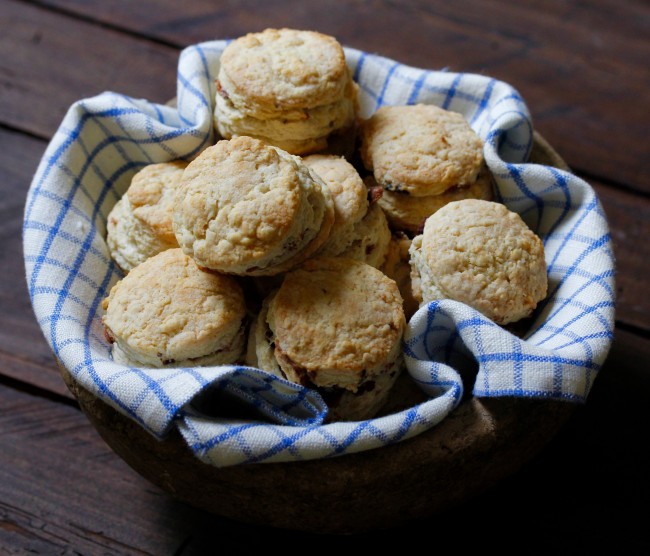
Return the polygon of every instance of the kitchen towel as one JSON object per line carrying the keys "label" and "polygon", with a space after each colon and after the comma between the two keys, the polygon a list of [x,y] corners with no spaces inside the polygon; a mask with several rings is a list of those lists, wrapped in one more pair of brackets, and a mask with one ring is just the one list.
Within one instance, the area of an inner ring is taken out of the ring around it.
{"label": "kitchen towel", "polygon": [[[403,342],[408,373],[426,394],[426,401],[392,414],[360,422],[323,423],[327,407],[317,393],[253,368],[234,366],[158,369],[132,368],[113,363],[101,323],[101,302],[121,274],[111,259],[105,241],[107,214],[126,190],[134,173],[147,164],[180,158],[189,160],[217,140],[213,128],[215,85],[220,56],[228,40],[204,42],[184,49],[178,59],[176,105],[162,105],[110,91],[72,104],[37,168],[26,199],[23,234],[26,279],[36,318],[57,359],[81,385],[161,439],[175,426],[199,459],[216,466],[326,458],[376,448],[417,435],[441,422],[462,401],[464,373],[474,372],[472,396],[512,396],[584,402],[612,343],[614,316],[614,258],[606,218],[592,187],[569,171],[527,162],[534,138],[530,112],[514,87],[483,75],[413,68],[375,54],[345,48],[347,62],[360,89],[361,117],[368,117],[381,105],[431,103],[463,114],[484,141],[485,159],[495,179],[500,201],[519,214],[544,241],[549,279],[549,295],[537,309],[529,331],[519,338],[462,303],[443,299],[421,307],[409,321]],[[201,411],[209,396],[225,396],[248,409],[246,416]]]}

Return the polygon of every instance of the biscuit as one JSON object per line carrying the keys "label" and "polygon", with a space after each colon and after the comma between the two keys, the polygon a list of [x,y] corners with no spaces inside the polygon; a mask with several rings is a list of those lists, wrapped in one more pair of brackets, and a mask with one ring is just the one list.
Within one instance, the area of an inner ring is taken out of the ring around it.
{"label": "biscuit", "polygon": [[433,105],[418,104],[398,106],[383,106],[367,119],[360,122],[360,153],[364,166],[372,172],[378,184],[386,190],[407,193],[416,197],[440,194],[452,187],[468,185],[474,182],[483,163],[482,141],[461,114],[446,110]]}
{"label": "biscuit", "polygon": [[172,219],[174,197],[187,163],[180,161],[172,161],[147,165],[135,174],[124,196],[118,201],[109,214],[107,222],[107,243],[112,258],[125,273],[148,258],[164,250],[178,246],[173,230]]}
{"label": "biscuit", "polygon": [[447,298],[462,302],[478,310],[498,324],[505,324],[517,321],[530,315],[537,305],[547,294],[547,273],[542,240],[525,223],[517,213],[511,211],[501,203],[474,199],[468,199],[448,203],[426,220],[423,233],[413,239],[410,249],[410,258],[414,273],[419,276],[419,289],[423,302]]}
{"label": "biscuit", "polygon": [[381,267],[386,259],[390,247],[391,233],[388,222],[383,210],[379,204],[372,203],[365,217],[354,226],[349,235],[347,245],[339,254],[339,256],[358,260],[377,268]]}
{"label": "biscuit", "polygon": [[326,149],[330,134],[354,130],[358,105],[358,88],[347,66],[343,48],[334,37],[317,32],[282,28],[247,34],[236,39],[225,48],[220,58],[214,119],[217,132],[225,138],[247,135],[261,139],[292,154],[306,154]]}
{"label": "biscuit", "polygon": [[346,97],[336,103],[303,110],[301,119],[290,119],[280,112],[276,117],[264,119],[253,117],[238,109],[229,98],[224,97],[223,93],[216,96],[215,119],[216,127],[221,137],[228,138],[243,135],[259,138],[292,154],[302,155],[324,151],[327,147],[330,134],[335,130],[351,130],[356,112],[356,93],[352,82]]}
{"label": "biscuit", "polygon": [[439,194],[417,197],[399,192],[385,191],[378,201],[379,205],[383,208],[391,229],[416,234],[421,233],[426,218],[448,203],[453,201],[472,198],[494,201],[494,187],[491,174],[485,165],[474,182],[468,185],[452,187]]}
{"label": "biscuit", "polygon": [[335,215],[334,222],[328,239],[319,251],[319,254],[328,255],[337,255],[344,251],[352,241],[350,237],[355,226],[363,219],[367,212],[369,204],[366,186],[354,166],[343,157],[331,155],[315,154],[303,157],[303,162],[319,176],[320,176],[329,189],[333,199]]}
{"label": "biscuit", "polygon": [[413,291],[409,250],[411,243],[411,239],[403,233],[395,232],[391,237],[386,257],[384,262],[379,269],[396,282],[403,300],[404,313],[407,320],[418,310],[421,296],[417,299]]}
{"label": "biscuit", "polygon": [[130,366],[159,367],[194,366],[232,364],[240,361],[244,356],[246,306],[242,290],[234,277],[201,270],[194,261],[178,248],[171,248],[144,261],[113,286],[101,305],[105,311],[102,320],[107,336],[113,344],[112,352],[114,361]]}
{"label": "biscuit", "polygon": [[230,274],[254,276],[269,276],[286,272],[316,252],[328,238],[334,221],[334,205],[328,187],[298,157],[253,138],[243,136],[228,140],[222,140],[205,150],[186,167],[177,196],[173,222],[175,235],[181,248],[202,267]]}
{"label": "biscuit", "polygon": [[329,407],[328,420],[358,420],[372,417],[382,406],[403,366],[401,343],[405,322],[401,296],[395,282],[378,270],[364,263],[341,257],[315,257],[287,274],[282,284],[265,305],[266,314],[260,312],[255,339],[257,362],[271,372],[281,371],[288,380],[316,389],[322,394]]}
{"label": "biscuit", "polygon": [[277,361],[274,354],[274,345],[272,341],[272,333],[268,326],[267,318],[269,305],[274,298],[277,292],[277,288],[270,291],[263,301],[259,313],[254,316],[249,330],[245,360],[245,365],[262,369],[281,378],[286,378]]}
{"label": "biscuit", "polygon": [[348,84],[349,71],[347,67],[344,52],[340,44],[334,37],[317,32],[282,28],[247,34],[231,42],[221,54],[218,80],[235,104],[242,107],[248,114],[262,119],[277,114],[278,108],[296,119],[303,119],[302,109],[331,104],[341,99]]}

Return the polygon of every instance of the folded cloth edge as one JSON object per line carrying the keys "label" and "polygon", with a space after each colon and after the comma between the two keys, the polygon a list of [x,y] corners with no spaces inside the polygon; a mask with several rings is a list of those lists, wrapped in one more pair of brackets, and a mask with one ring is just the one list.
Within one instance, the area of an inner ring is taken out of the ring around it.
{"label": "folded cloth edge", "polygon": [[[133,137],[140,150],[147,151],[141,146],[153,141],[150,123],[165,127],[159,152],[168,155],[180,147],[190,154],[212,140],[211,116],[212,88],[210,77],[218,63],[218,52],[227,41],[213,41],[186,48],[179,59],[178,112],[145,101],[107,93],[74,104],[50,143],[32,183],[25,208],[24,241],[26,272],[33,306],[44,333],[55,353],[83,384],[95,387],[96,394],[116,406],[112,386],[124,382],[125,371],[121,368],[99,389],[93,373],[93,348],[102,342],[95,317],[98,295],[90,306],[87,319],[80,323],[86,336],[82,346],[83,356],[69,351],[76,340],[59,332],[68,315],[61,308],[70,302],[70,286],[78,280],[85,262],[62,257],[53,264],[49,262],[50,251],[43,248],[56,242],[58,233],[71,234],[65,223],[71,212],[68,208],[71,203],[78,212],[84,212],[75,204],[81,179],[73,161],[62,161],[62,155],[78,138],[81,131],[69,122],[77,117],[86,122],[92,117],[79,111],[93,104],[109,103],[106,107],[98,106],[103,118],[114,118],[118,123],[117,131],[102,129],[106,122],[99,123],[93,133],[114,139],[138,130],[124,123],[132,114],[135,121],[146,123],[147,132]],[[525,160],[532,145],[532,124],[523,100],[511,86],[483,76],[437,72],[406,66],[385,58],[346,47],[346,55],[356,78],[362,85],[362,94],[367,111],[372,111],[382,104],[432,102],[464,113],[473,125],[486,139],[486,160],[495,174],[502,198],[509,206],[517,207],[535,228],[540,226],[552,245],[559,241],[565,246],[570,242],[558,230],[556,207],[550,218],[540,207],[539,196],[522,194],[522,184],[528,189],[528,180],[538,181],[540,172],[516,160]],[[250,437],[228,428],[240,446],[236,454],[221,460],[212,453],[222,450],[213,431],[201,431],[213,440],[200,442],[203,453],[211,453],[207,460],[220,465],[246,462],[299,460],[338,455],[375,447],[408,437],[439,422],[456,406],[460,398],[456,395],[453,402],[424,417],[419,416],[419,426],[398,424],[399,434],[387,434],[385,428],[388,419],[323,428],[319,425],[306,427],[305,431],[317,433],[297,448],[295,442],[271,453],[263,440],[256,437],[252,449],[248,444]],[[609,346],[613,324],[613,257],[604,257],[597,273],[589,273],[591,282],[602,291],[602,312],[597,320],[601,327],[599,342],[596,346],[579,343],[585,352],[591,352],[591,377],[583,383],[583,399],[588,392],[599,363]],[[184,412],[188,399],[170,409],[160,398],[150,408],[138,397],[147,398],[141,391],[134,397],[139,405],[117,404],[118,408],[153,432],[163,436],[175,418],[182,414],[181,422],[196,418]],[[559,204],[556,190],[567,191],[577,187],[588,195],[590,187],[571,174],[544,169],[544,176],[554,187],[544,183],[537,188],[549,194],[553,204]],[[42,301],[48,294],[37,269],[59,270],[62,287],[53,300]],[[73,176],[78,190],[60,202],[53,198],[66,190],[53,191],[44,186],[50,171],[56,174],[57,185]],[[604,214],[593,192],[589,218],[604,238],[608,235]],[[89,162],[85,164],[85,172],[98,164],[99,154],[108,144],[105,140],[84,148]],[[127,170],[121,168],[122,174],[116,178],[112,174],[109,188],[105,184],[98,202],[106,203],[112,187],[124,186]],[[57,207],[58,221],[53,224],[37,213],[50,203]],[[500,100],[507,109],[496,113],[487,109],[497,93],[510,100]],[[100,285],[105,293],[115,276],[114,267],[102,275]],[[566,201],[559,215],[573,218],[580,210]],[[561,258],[552,262],[560,273],[571,267]],[[97,247],[85,245],[96,240],[89,234],[82,246],[85,255]],[[191,136],[193,145],[190,149],[176,146],[185,139],[184,134]],[[592,252],[612,252],[605,239]],[[160,405],[164,408],[164,415],[149,421]],[[485,131],[498,124],[510,133]],[[75,223],[75,227],[95,225],[83,218]],[[572,313],[577,309],[569,302],[573,320],[587,317]],[[542,334],[541,341],[553,346],[555,341]],[[522,373],[513,368],[511,373],[515,382]],[[360,432],[374,429],[379,432],[366,437]],[[109,358],[98,357],[102,365],[109,365]],[[168,372],[168,384],[179,378]],[[269,437],[269,425],[265,423],[263,436]],[[557,377],[560,394],[565,386]],[[583,230],[582,226],[573,228],[574,235]],[[507,391],[502,388],[489,390],[494,393]],[[459,392],[458,381],[455,385],[450,391]],[[512,389],[507,395],[523,395]],[[94,257],[105,259],[105,251]],[[591,253],[586,253],[583,258],[589,261]],[[282,436],[272,425],[274,435]],[[571,278],[575,279],[579,273],[573,272]],[[213,450],[204,450],[209,443]],[[551,320],[551,326],[561,331]]]}

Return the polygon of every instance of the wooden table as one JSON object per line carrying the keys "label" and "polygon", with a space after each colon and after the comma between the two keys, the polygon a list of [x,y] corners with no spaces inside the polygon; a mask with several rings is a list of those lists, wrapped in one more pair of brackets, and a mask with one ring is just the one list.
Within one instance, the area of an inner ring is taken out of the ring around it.
{"label": "wooden table", "polygon": [[[371,0],[339,2],[244,0],[238,2],[107,1],[44,0],[36,2],[0,0],[0,267],[3,271],[0,301],[0,554],[135,554],[180,555],[214,553],[224,550],[239,554],[299,540],[330,550],[360,539],[370,550],[398,542],[444,544],[450,547],[514,549],[526,553],[584,553],[611,545],[621,554],[648,553],[647,506],[650,495],[650,458],[647,450],[650,420],[650,245],[650,184],[647,179],[650,73],[650,4],[631,0],[562,1],[558,0],[465,0],[445,2]],[[336,36],[343,44],[390,57],[413,66],[481,73],[509,82],[519,90],[532,112],[534,125],[574,170],[596,188],[609,219],[617,260],[617,303],[615,339],[608,360],[598,376],[588,400],[537,458],[487,493],[433,519],[345,539],[254,527],[216,517],[175,501],[135,473],[102,442],[66,388],[33,315],[25,286],[21,239],[23,208],[29,183],[47,143],[72,101],[111,90],[161,103],[174,96],[177,58],[183,46],[206,40],[231,37],[273,26],[315,29]]]}

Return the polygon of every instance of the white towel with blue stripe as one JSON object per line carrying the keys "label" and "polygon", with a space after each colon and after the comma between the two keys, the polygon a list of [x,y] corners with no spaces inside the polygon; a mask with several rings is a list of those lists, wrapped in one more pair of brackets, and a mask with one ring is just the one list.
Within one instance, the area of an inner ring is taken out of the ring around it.
{"label": "white towel with blue stripe", "polygon": [[[614,260],[606,217],[592,188],[570,172],[526,162],[533,140],[531,119],[524,101],[510,85],[481,75],[419,69],[346,47],[347,61],[360,88],[362,116],[366,117],[383,104],[432,103],[463,114],[485,142],[485,159],[496,180],[501,201],[518,213],[544,241],[550,289],[548,298],[539,306],[530,331],[520,339],[467,306],[448,299],[421,306],[408,325],[404,340],[408,372],[427,395],[425,402],[383,417],[357,422],[323,423],[326,407],[319,394],[252,368],[234,366],[162,369],[130,368],[114,363],[101,324],[101,301],[121,275],[110,257],[105,241],[106,217],[138,169],[150,163],[180,158],[190,159],[215,141],[212,118],[219,57],[228,41],[211,41],[183,49],[178,62],[177,106],[160,105],[110,92],[76,102],[69,110],[43,156],[28,193],[24,215],[24,252],[27,284],[37,320],[56,357],[78,383],[161,439],[176,426],[198,458],[215,466],[327,458],[380,447],[409,438],[436,425],[458,406],[464,394],[460,368],[469,362],[479,369],[471,392],[475,396],[513,396],[584,403],[612,342],[614,319]],[[217,414],[202,412],[200,400],[209,395],[237,399],[249,412]]]}

